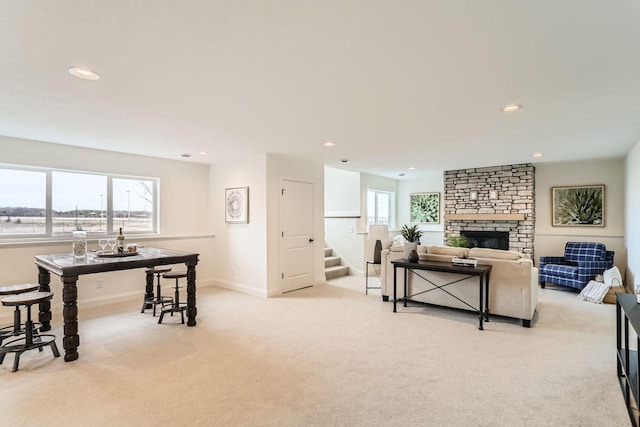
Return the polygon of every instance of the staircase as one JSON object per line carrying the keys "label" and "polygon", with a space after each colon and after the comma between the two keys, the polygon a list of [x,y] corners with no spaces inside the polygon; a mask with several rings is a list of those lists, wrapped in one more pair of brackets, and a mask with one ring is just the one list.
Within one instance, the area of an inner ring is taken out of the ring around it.
{"label": "staircase", "polygon": [[326,281],[338,277],[345,276],[349,274],[349,267],[342,264],[341,258],[337,256],[333,256],[333,249],[325,247],[325,273]]}

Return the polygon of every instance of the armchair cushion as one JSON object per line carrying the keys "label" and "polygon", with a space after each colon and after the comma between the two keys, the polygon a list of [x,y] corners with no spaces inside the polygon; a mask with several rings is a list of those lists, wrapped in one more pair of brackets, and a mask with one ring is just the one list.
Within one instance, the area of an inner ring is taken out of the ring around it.
{"label": "armchair cushion", "polygon": [[568,242],[565,247],[565,253],[564,258],[566,262],[573,263],[577,263],[583,261],[604,261],[606,249],[604,244],[588,242]]}

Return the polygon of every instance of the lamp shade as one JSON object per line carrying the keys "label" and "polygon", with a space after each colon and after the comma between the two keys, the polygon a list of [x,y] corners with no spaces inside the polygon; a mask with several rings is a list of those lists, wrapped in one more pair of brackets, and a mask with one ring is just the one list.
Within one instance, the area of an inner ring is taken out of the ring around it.
{"label": "lamp shade", "polygon": [[388,226],[381,224],[374,225],[369,225],[368,240],[384,240],[388,239]]}

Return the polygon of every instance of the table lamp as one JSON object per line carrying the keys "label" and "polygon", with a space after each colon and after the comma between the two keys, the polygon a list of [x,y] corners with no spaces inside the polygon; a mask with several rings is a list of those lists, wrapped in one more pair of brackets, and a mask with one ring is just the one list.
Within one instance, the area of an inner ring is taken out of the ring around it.
{"label": "table lamp", "polygon": [[388,238],[388,225],[369,225],[368,240],[375,240],[374,252],[373,261],[374,264],[380,264],[381,260],[382,240]]}

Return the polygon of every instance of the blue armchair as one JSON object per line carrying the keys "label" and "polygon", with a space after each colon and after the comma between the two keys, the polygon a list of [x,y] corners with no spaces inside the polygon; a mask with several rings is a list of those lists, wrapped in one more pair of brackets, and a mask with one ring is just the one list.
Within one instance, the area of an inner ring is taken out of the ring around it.
{"label": "blue armchair", "polygon": [[613,266],[614,251],[607,251],[605,245],[601,243],[589,242],[567,242],[565,246],[565,252],[564,257],[559,257],[541,256],[539,266],[539,282],[541,287],[544,288],[546,283],[551,283],[570,287],[578,289],[583,289],[589,281],[594,279],[597,274],[601,274],[607,269]]}

